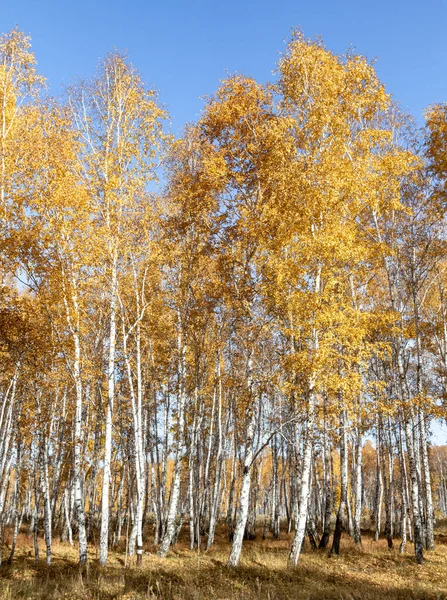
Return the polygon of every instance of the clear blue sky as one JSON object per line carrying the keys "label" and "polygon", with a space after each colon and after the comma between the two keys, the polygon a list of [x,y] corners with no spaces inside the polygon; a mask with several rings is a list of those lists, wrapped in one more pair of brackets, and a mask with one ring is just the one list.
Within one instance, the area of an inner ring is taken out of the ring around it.
{"label": "clear blue sky", "polygon": [[447,101],[447,0],[368,1],[336,0],[311,1],[289,0],[266,1],[230,0],[217,2],[200,0],[182,1],[126,0],[0,0],[0,31],[5,32],[17,25],[31,37],[41,73],[48,78],[51,93],[56,95],[76,77],[91,76],[99,58],[115,47],[127,51],[131,60],[143,75],[144,80],[159,90],[161,99],[170,111],[175,132],[198,115],[203,103],[200,97],[212,93],[227,72],[239,71],[262,82],[272,79],[272,72],[292,28],[299,26],[309,38],[320,34],[329,48],[336,52],[342,52],[352,45],[361,53],[378,60],[377,67],[380,76],[396,99],[422,123],[424,108],[435,101]]}

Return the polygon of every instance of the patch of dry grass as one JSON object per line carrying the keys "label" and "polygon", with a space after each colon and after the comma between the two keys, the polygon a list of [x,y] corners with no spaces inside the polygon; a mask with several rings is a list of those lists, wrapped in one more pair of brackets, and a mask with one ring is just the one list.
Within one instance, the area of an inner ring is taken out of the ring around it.
{"label": "patch of dry grass", "polygon": [[62,598],[77,600],[110,600],[121,598],[128,600],[152,599],[175,600],[243,600],[324,599],[375,600],[379,598],[447,600],[447,535],[445,527],[437,531],[437,547],[434,552],[426,553],[426,563],[420,567],[415,564],[410,543],[405,555],[398,554],[398,543],[392,551],[388,550],[384,541],[375,542],[365,536],[362,549],[358,548],[347,538],[343,540],[341,556],[329,558],[327,552],[311,552],[307,547],[296,570],[285,567],[292,537],[283,534],[281,540],[268,539],[245,542],[241,564],[238,569],[230,569],[225,565],[230,547],[222,533],[215,547],[208,553],[199,555],[187,549],[187,540],[181,541],[166,559],[160,559],[148,548],[141,567],[136,567],[134,558],[125,569],[123,553],[111,553],[109,564],[104,569],[99,566],[95,551],[90,551],[88,571],[78,568],[76,550],[65,544],[53,544],[53,563],[48,569],[43,560],[36,564],[32,556],[32,540],[22,534],[13,566],[3,565],[0,570],[0,598],[6,600],[18,599],[49,600]]}

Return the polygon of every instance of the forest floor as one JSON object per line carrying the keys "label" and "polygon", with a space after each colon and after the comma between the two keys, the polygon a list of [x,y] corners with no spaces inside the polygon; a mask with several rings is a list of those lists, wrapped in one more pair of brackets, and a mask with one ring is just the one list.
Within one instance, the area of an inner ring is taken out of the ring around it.
{"label": "forest floor", "polygon": [[[20,599],[49,600],[62,598],[75,600],[152,599],[175,600],[251,600],[316,599],[374,600],[381,598],[447,600],[447,522],[436,530],[436,551],[425,553],[426,561],[421,567],[415,564],[412,545],[408,543],[406,554],[400,555],[398,551],[398,539],[393,550],[388,550],[385,540],[374,542],[369,534],[364,535],[362,548],[358,548],[344,535],[340,556],[329,557],[327,551],[312,552],[306,542],[305,552],[301,555],[298,567],[294,569],[287,568],[287,559],[292,537],[283,533],[280,540],[268,539],[245,542],[240,567],[231,570],[226,566],[229,550],[229,545],[223,530],[211,552],[201,554],[188,550],[187,539],[180,541],[164,560],[153,554],[154,548],[147,548],[140,568],[135,565],[134,557],[125,568],[124,554],[111,552],[108,567],[100,568],[96,552],[90,552],[88,570],[83,572],[78,568],[76,549],[67,544],[54,543],[51,567],[45,565],[43,543],[41,547],[41,560],[37,563],[33,557],[33,539],[21,533],[13,565],[0,567],[0,600]],[[8,555],[4,548],[3,557]]]}

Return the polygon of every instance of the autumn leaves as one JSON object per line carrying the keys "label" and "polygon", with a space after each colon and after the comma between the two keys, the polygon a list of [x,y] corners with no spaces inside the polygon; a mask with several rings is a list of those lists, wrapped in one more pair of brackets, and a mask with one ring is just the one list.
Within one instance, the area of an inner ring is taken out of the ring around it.
{"label": "autumn leaves", "polygon": [[[224,513],[233,539],[229,565],[239,564],[243,538],[256,526],[262,461],[276,457],[262,509],[271,508],[277,537],[281,510],[297,530],[288,562],[296,566],[306,533],[320,529],[328,545],[332,494],[340,489],[334,552],[338,552],[347,514],[359,544],[362,509],[362,439],[367,430],[380,431],[385,420],[397,435],[392,450],[409,471],[395,487],[403,521],[410,506],[417,559],[421,560],[423,531],[432,532],[433,512],[425,423],[431,414],[428,399],[437,368],[424,365],[423,353],[445,373],[445,333],[438,353],[427,323],[427,283],[436,274],[439,292],[431,311],[443,306],[443,238],[437,229],[436,254],[426,253],[427,236],[404,236],[401,229],[415,231],[434,208],[442,216],[444,190],[445,110],[438,106],[428,113],[428,159],[435,184],[427,179],[424,157],[409,139],[405,121],[392,104],[372,65],[360,55],[336,56],[320,43],[295,33],[278,65],[276,81],[266,86],[240,74],[226,79],[207,103],[200,118],[175,142],[165,129],[166,113],[123,54],[107,55],[93,80],[69,88],[63,103],[43,99],[29,40],[16,30],[0,39],[2,273],[22,277],[26,292],[2,292],[2,312],[17,304],[34,316],[22,326],[48,332],[47,339],[16,352],[2,331],[4,366],[1,383],[4,413],[18,416],[0,423],[8,442],[2,450],[0,517],[6,504],[43,518],[49,563],[52,529],[76,526],[81,564],[87,561],[89,544],[99,531],[100,562],[105,565],[112,539],[118,543],[127,520],[129,550],[141,561],[151,515],[159,554],[166,555],[189,515],[191,546],[200,548],[204,534],[212,542],[217,521]],[[331,444],[340,446],[340,483],[328,471]],[[6,486],[9,476],[26,480],[28,500]],[[320,514],[313,490],[317,487],[327,511]],[[153,190],[164,167],[165,189]],[[446,326],[437,312],[436,336]],[[415,198],[424,199],[424,214],[416,210]],[[348,485],[348,460],[357,465]],[[22,424],[26,412],[35,438]]]}

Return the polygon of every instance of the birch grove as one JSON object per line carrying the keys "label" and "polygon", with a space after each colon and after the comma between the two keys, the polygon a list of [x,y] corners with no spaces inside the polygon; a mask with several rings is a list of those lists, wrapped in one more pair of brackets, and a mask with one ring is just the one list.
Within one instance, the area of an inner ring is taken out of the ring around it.
{"label": "birch grove", "polygon": [[164,558],[181,538],[198,554],[211,550],[218,536],[229,540],[228,566],[237,567],[244,555],[244,541],[271,536],[273,542],[292,532],[288,565],[296,567],[304,547],[339,554],[348,535],[360,547],[363,532],[369,530],[402,554],[410,540],[417,564],[434,548],[436,518],[447,515],[447,450],[431,433],[446,419],[447,370],[446,105],[430,107],[425,128],[419,129],[393,103],[370,62],[353,52],[340,56],[298,32],[293,35],[269,85],[241,75],[229,76],[206,102],[199,118],[176,139],[169,132],[167,113],[155,91],[148,88],[125,54],[114,52],[101,61],[94,78],[69,87],[63,100],[48,99],[27,37],[15,30],[0,37],[0,355],[0,561],[13,561],[18,536],[25,531],[34,536],[36,561],[41,546],[50,565],[54,540],[77,545],[81,566],[98,556],[104,566],[110,551],[122,551],[139,565],[149,550]]}

